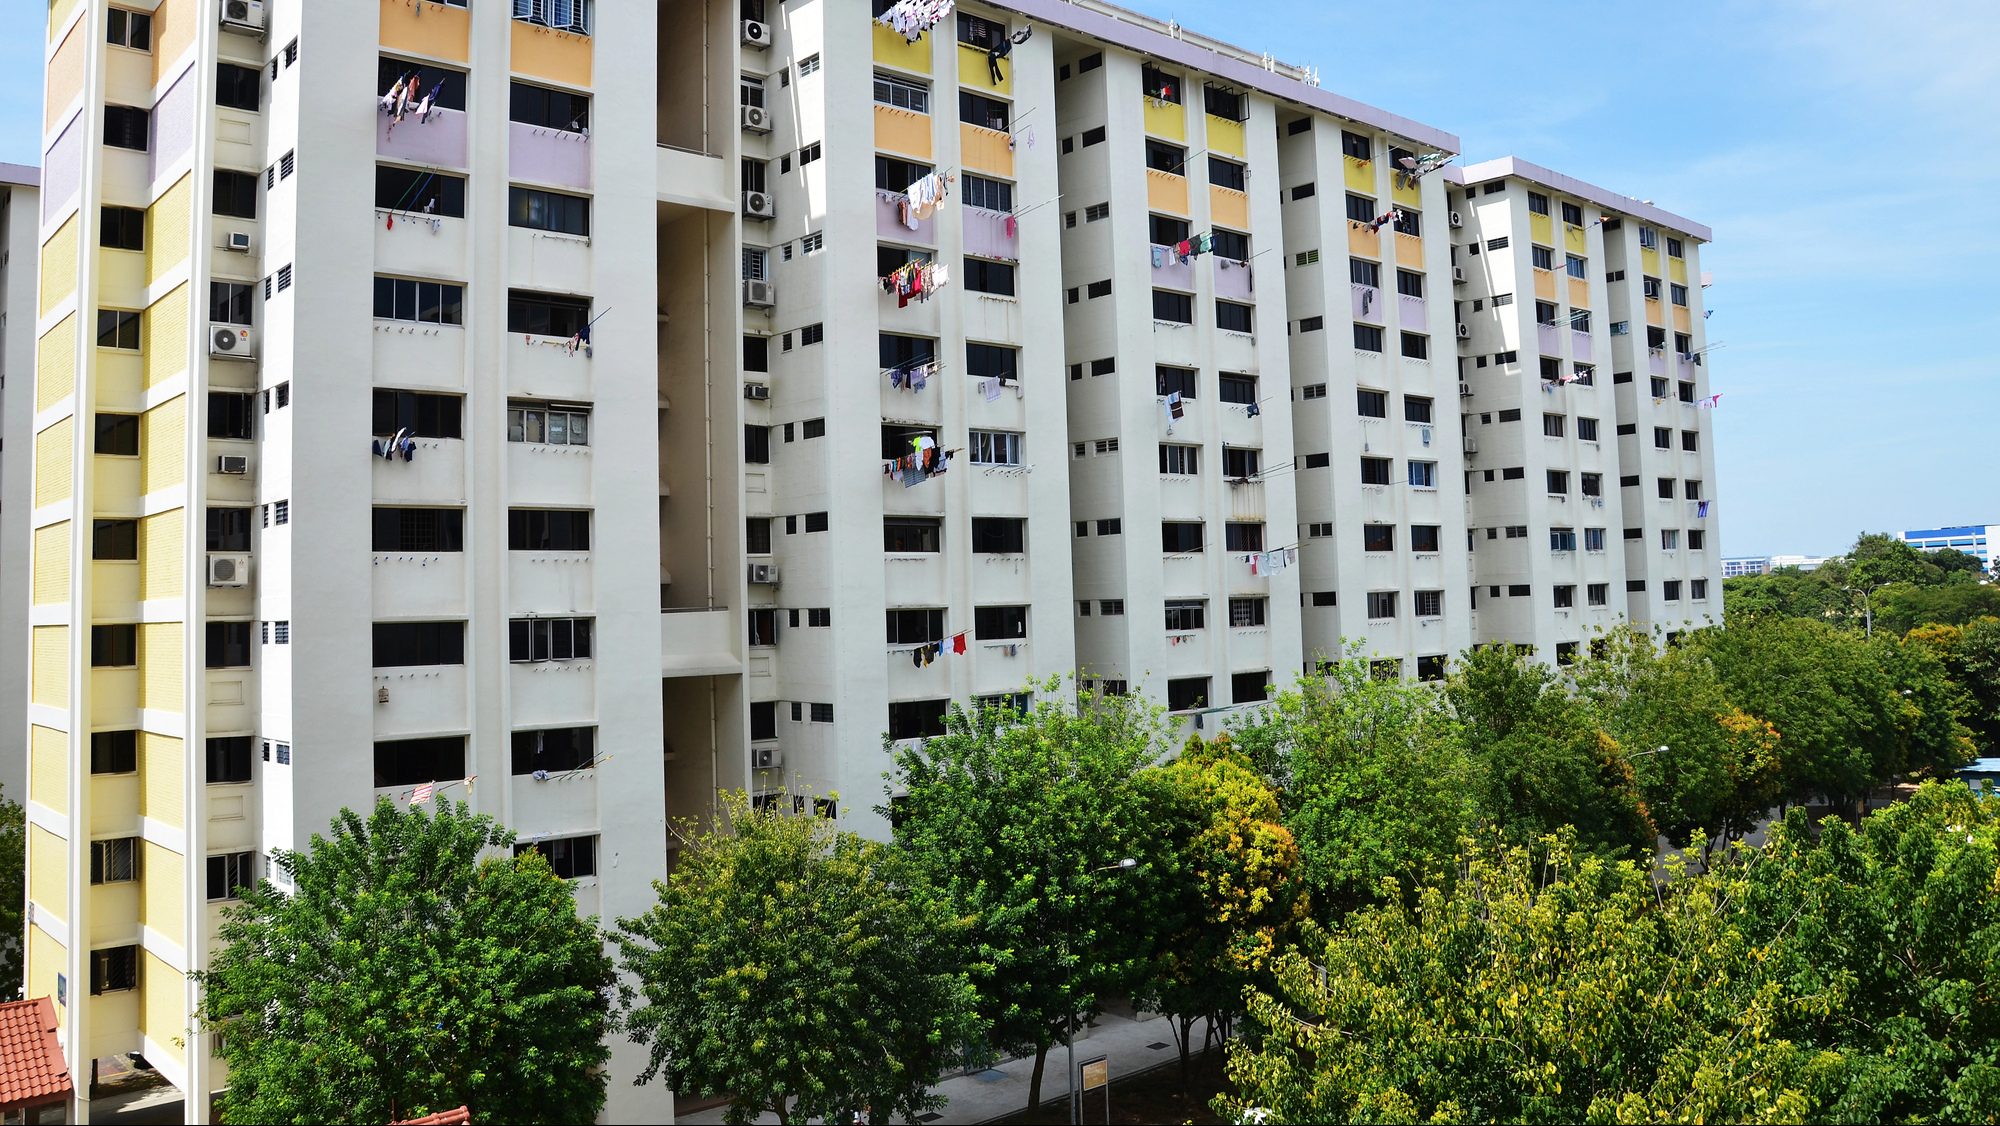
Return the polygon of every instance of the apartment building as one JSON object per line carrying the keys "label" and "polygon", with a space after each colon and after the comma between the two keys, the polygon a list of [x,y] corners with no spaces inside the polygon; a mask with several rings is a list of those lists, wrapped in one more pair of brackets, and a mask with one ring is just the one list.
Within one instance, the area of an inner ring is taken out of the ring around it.
{"label": "apartment building", "polygon": [[1922,551],[1933,552],[1949,549],[1961,551],[1978,558],[1983,568],[1989,572],[1993,570],[1992,545],[2000,544],[2000,525],[1985,524],[1909,530],[1900,533],[1902,541]]}
{"label": "apartment building", "polygon": [[[1437,173],[1456,136],[1321,89],[1304,71],[1095,0],[865,8],[851,0],[309,4],[270,0],[57,0],[50,7],[43,192],[9,204],[7,237],[40,250],[36,305],[16,315],[8,366],[37,376],[4,417],[31,456],[0,473],[33,551],[17,597],[29,827],[28,992],[54,998],[71,1064],[137,1053],[184,1093],[194,1120],[229,1079],[187,1017],[222,907],[344,808],[452,796],[502,820],[575,882],[580,910],[609,919],[641,911],[678,847],[672,823],[711,815],[717,790],[741,788],[882,836],[888,744],[936,734],[951,703],[1026,698],[1051,676],[1162,701],[1191,729],[1352,648],[1390,675],[1430,679],[1474,640],[1530,643],[1551,660],[1600,620],[1676,623],[1714,546],[1684,537],[1713,523],[1678,506],[1714,477],[1699,402],[1633,400],[1624,384],[1556,380],[1452,352],[1524,353],[1529,337],[1568,374],[1652,367],[1613,324],[1670,315],[1645,304],[1640,275],[1684,282],[1705,228],[1515,161]],[[1474,244],[1568,245],[1535,225],[1529,191],[1584,206],[1585,275],[1548,300],[1599,320],[1544,347],[1526,302],[1541,273]],[[1584,471],[1602,474],[1605,529],[1640,529],[1623,553],[1527,551],[1508,527],[1579,528]],[[1482,418],[1512,411],[1564,415],[1561,442],[1532,448],[1533,484],[1572,474],[1569,500],[1527,491],[1528,443]],[[630,1084],[638,1056],[615,1046],[608,1120],[663,1119],[672,1096]],[[1570,421],[1585,416],[1643,437],[1657,424],[1698,434],[1694,448],[1591,445]],[[1600,616],[1556,617],[1554,585],[1613,584]],[[1699,315],[1673,361],[1708,395]],[[1607,478],[1673,476],[1675,506]],[[1489,315],[1496,293],[1523,294],[1521,311]]]}
{"label": "apartment building", "polygon": [[1445,170],[1452,224],[1466,507],[1477,642],[1527,645],[1543,660],[1566,661],[1595,634],[1623,620],[1673,631],[1720,620],[1721,568],[1714,490],[1712,410],[1697,258],[1707,227],[1512,157]]}
{"label": "apartment building", "polygon": [[[35,367],[35,335],[39,174],[36,169],[0,163],[0,542],[18,545],[28,543],[31,475],[26,458],[33,446],[32,409],[26,405]],[[0,561],[0,726],[18,739],[25,728],[29,562],[18,553]],[[15,802],[23,800],[26,781],[26,755],[16,753],[0,759],[0,791]],[[17,391],[10,397],[6,389],[10,375]]]}

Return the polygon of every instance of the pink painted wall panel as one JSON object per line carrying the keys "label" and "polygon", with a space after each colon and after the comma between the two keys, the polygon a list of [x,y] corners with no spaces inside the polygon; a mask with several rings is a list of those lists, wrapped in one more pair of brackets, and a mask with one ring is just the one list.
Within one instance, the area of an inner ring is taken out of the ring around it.
{"label": "pink painted wall panel", "polygon": [[1006,213],[968,206],[963,210],[963,236],[965,253],[971,256],[1012,261],[1018,260],[1018,239],[1007,234],[1007,225],[1010,218]]}
{"label": "pink painted wall panel", "polygon": [[1427,322],[1425,298],[1408,295],[1398,294],[1400,322],[1404,328],[1422,330]]}
{"label": "pink painted wall panel", "polygon": [[465,112],[447,109],[432,110],[427,120],[420,121],[413,115],[406,116],[401,123],[376,112],[377,152],[379,156],[428,165],[436,165],[460,169],[468,167],[468,126]]}
{"label": "pink painted wall panel", "polygon": [[1214,279],[1215,293],[1218,298],[1247,301],[1252,297],[1254,290],[1253,272],[1251,266],[1228,259],[1214,258]]}
{"label": "pink painted wall panel", "polygon": [[1351,284],[1352,296],[1352,313],[1354,318],[1378,324],[1383,323],[1385,319],[1382,309],[1381,297],[1377,288],[1359,284]]}
{"label": "pink painted wall panel", "polygon": [[1194,260],[1182,264],[1171,247],[1153,245],[1148,252],[1153,256],[1148,261],[1157,262],[1164,261],[1165,265],[1152,265],[1151,270],[1151,284],[1156,287],[1162,287],[1186,291],[1195,290],[1192,265]]}
{"label": "pink painted wall panel", "polygon": [[1665,357],[1663,351],[1653,351],[1649,350],[1648,365],[1649,374],[1664,375],[1666,371]]}
{"label": "pink painted wall panel", "polygon": [[152,133],[149,146],[149,179],[157,180],[162,171],[187,153],[192,148],[196,118],[196,82],[193,68],[189,66],[152,108],[150,126]]}
{"label": "pink painted wall panel", "polygon": [[1588,361],[1592,354],[1593,341],[1591,332],[1572,330],[1571,335],[1571,358],[1580,360]]}
{"label": "pink painted wall panel", "polygon": [[878,190],[876,194],[877,200],[877,236],[902,242],[912,242],[934,246],[936,242],[934,218],[917,221],[914,229],[904,224],[899,216],[899,205],[905,198],[900,194]]}
{"label": "pink painted wall panel", "polygon": [[58,213],[76,193],[80,185],[82,166],[82,124],[80,115],[71,121],[51,146],[45,156],[41,188],[44,221]]}
{"label": "pink painted wall panel", "polygon": [[536,183],[565,186],[588,191],[592,186],[591,141],[583,134],[510,121],[509,148],[509,170],[511,179]]}
{"label": "pink painted wall panel", "polygon": [[1543,355],[1556,356],[1562,355],[1561,331],[1558,326],[1550,324],[1537,324],[1538,351]]}

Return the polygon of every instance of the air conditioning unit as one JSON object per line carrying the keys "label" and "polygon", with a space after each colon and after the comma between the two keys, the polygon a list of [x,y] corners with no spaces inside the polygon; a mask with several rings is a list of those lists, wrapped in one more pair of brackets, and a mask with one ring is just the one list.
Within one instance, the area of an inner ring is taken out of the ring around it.
{"label": "air conditioning unit", "polygon": [[1449,212],[1448,218],[1449,226],[1454,229],[1458,229],[1463,227],[1464,223],[1460,212],[1454,210]]}
{"label": "air conditioning unit", "polygon": [[207,556],[207,586],[215,588],[238,588],[248,585],[250,558],[249,554],[231,553],[214,553]]}
{"label": "air conditioning unit", "polygon": [[223,27],[262,33],[266,30],[265,4],[260,0],[222,0],[220,8],[220,22]]}
{"label": "air conditioning unit", "polygon": [[229,232],[226,237],[225,248],[233,252],[247,253],[251,250],[252,242],[250,232]]}
{"label": "air conditioning unit", "polygon": [[1465,436],[1463,439],[1463,452],[1468,455],[1477,454],[1478,448],[1476,438],[1471,436]]}
{"label": "air conditioning unit", "polygon": [[1463,267],[1454,265],[1452,268],[1452,276],[1454,284],[1463,284],[1466,280],[1466,275]]}
{"label": "air conditioning unit", "polygon": [[238,359],[255,359],[255,353],[252,341],[252,331],[249,327],[222,323],[210,323],[210,354],[214,357]]}
{"label": "air conditioning unit", "polygon": [[1459,339],[1469,339],[1471,333],[1470,326],[1464,323],[1458,323],[1456,326],[1456,334]]}
{"label": "air conditioning unit", "polygon": [[777,565],[768,563],[753,563],[748,565],[748,583],[762,585],[779,585],[780,581],[779,569]]}
{"label": "air conditioning unit", "polygon": [[1660,283],[1653,279],[1645,279],[1643,283],[1643,294],[1648,299],[1658,299],[1661,295]]}
{"label": "air conditioning unit", "polygon": [[761,279],[744,279],[743,301],[746,306],[767,309],[775,306],[775,287],[770,281]]}
{"label": "air conditioning unit", "polygon": [[1471,397],[1473,393],[1470,382],[1460,381],[1458,385],[1460,397]]}
{"label": "air conditioning unit", "polygon": [[767,385],[759,383],[747,383],[744,387],[744,396],[745,400],[762,401],[768,400],[770,391]]}
{"label": "air conditioning unit", "polygon": [[771,219],[775,217],[774,200],[770,193],[757,191],[745,191],[742,196],[742,211],[745,217],[755,219]]}
{"label": "air conditioning unit", "polygon": [[766,24],[753,20],[744,20],[741,26],[741,41],[744,46],[759,49],[767,47],[771,40],[770,29]]}
{"label": "air conditioning unit", "polygon": [[216,473],[228,475],[243,475],[247,473],[248,465],[248,459],[246,455],[230,455],[226,454],[217,456]]}
{"label": "air conditioning unit", "polygon": [[782,768],[784,761],[783,750],[779,747],[753,747],[751,753],[753,769],[764,770]]}
{"label": "air conditioning unit", "polygon": [[754,106],[741,106],[741,122],[743,130],[754,133],[765,134],[770,133],[769,113],[764,107]]}

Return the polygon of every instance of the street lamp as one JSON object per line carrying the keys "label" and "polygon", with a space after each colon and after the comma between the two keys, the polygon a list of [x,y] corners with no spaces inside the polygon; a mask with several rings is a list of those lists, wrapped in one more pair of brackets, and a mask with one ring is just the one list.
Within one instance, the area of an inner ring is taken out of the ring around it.
{"label": "street lamp", "polygon": [[[1075,1017],[1073,1012],[1065,1021],[1065,1037],[1067,1064],[1067,1083],[1071,1126],[1080,1126],[1081,1093],[1076,1072],[1074,1045]],[[1115,863],[1092,869],[1088,874],[1093,875],[1111,872],[1122,874],[1134,869],[1139,865],[1135,857],[1125,857]],[[1072,943],[1070,928],[1066,926],[1063,937],[1063,947],[1065,958],[1071,953]]]}

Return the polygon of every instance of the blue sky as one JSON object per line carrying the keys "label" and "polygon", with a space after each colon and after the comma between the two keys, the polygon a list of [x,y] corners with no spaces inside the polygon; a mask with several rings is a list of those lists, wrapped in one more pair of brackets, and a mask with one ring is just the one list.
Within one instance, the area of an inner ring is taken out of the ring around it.
{"label": "blue sky", "polygon": [[[1885,4],[1768,0],[1754,4],[1607,5],[1559,0],[1534,6],[1532,20],[1503,16],[1501,9],[1412,0],[1390,7],[1277,0],[1126,0],[1132,6],[1285,60],[1318,66],[1324,87],[1457,133],[1474,161],[1511,153],[1699,220],[1717,233],[1702,262],[1716,280],[1708,294],[1713,388],[1726,396],[1715,416],[1719,480],[1713,486],[1724,554],[1839,551],[1860,532],[2000,520],[2000,315],[1992,299],[2000,179],[2000,7],[1987,0],[1935,0],[1909,13]],[[0,160],[35,164],[40,122],[39,45],[31,35],[0,35]]]}

